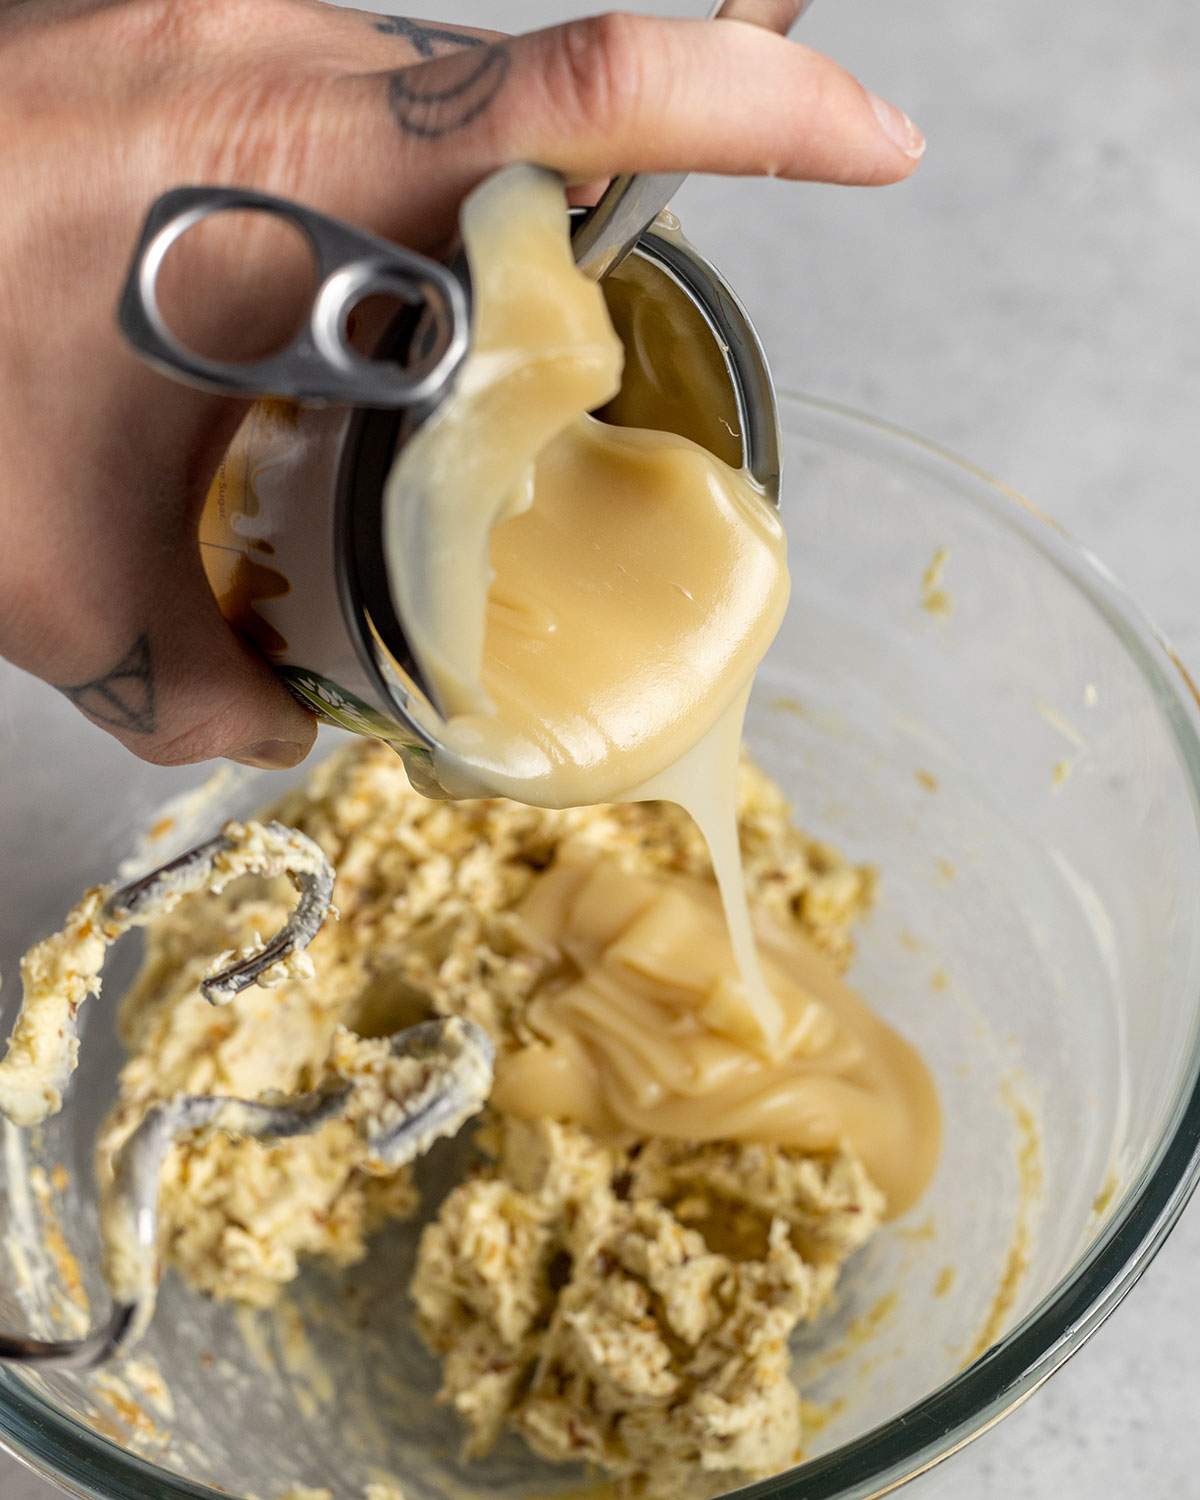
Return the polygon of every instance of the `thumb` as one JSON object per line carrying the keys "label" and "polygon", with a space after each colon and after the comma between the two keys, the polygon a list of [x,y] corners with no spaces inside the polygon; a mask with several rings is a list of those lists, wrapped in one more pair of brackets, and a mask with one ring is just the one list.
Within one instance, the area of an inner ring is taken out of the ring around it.
{"label": "thumb", "polygon": [[116,622],[109,611],[95,617],[86,650],[72,650],[80,666],[70,677],[56,676],[55,685],[86,715],[143,759],[163,765],[183,764],[221,756],[266,768],[286,768],[302,760],[312,745],[317,725],[252,649],[241,640],[222,617],[208,585],[193,542],[165,564],[161,556],[128,558],[149,585],[126,594],[127,605]]}

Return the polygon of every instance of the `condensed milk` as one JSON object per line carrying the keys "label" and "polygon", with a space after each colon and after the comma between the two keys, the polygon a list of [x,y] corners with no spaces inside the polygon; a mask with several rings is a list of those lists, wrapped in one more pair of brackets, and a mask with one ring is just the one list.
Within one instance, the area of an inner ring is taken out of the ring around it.
{"label": "condensed milk", "polygon": [[[714,430],[704,408],[723,399],[717,364],[662,360],[661,345],[682,337],[677,322],[635,282],[620,284],[614,300],[629,342],[623,351],[599,288],[575,268],[561,183],[529,167],[494,177],[466,203],[461,224],[475,302],[472,347],[453,394],[401,452],[385,493],[385,540],[396,606],[424,677],[445,716],[436,759],[438,781],[461,796],[497,795],[548,808],[661,798],[684,806],[708,843],[718,889],[694,880],[635,877],[593,845],[561,849],[518,912],[520,936],[552,969],[527,1018],[537,1038],[500,1060],[493,1101],[502,1112],[571,1120],[602,1136],[746,1140],[830,1154],[848,1141],[898,1214],[916,1199],[934,1167],[939,1137],[937,1096],[922,1062],[794,932],[752,925],[741,869],[734,797],[744,715],[753,677],[783,618],[788,595],[785,537],[776,511],[736,459],[737,433]],[[650,408],[679,431],[653,431],[614,424]],[[693,338],[677,355],[712,345]]]}
{"label": "condensed milk", "polygon": [[520,166],[490,179],[463,207],[462,230],[474,301],[471,349],[452,394],[403,448],[385,495],[385,541],[394,597],[410,645],[445,719],[434,760],[440,784],[458,796],[500,795],[548,808],[663,797],[690,810],[708,839],[739,963],[744,1000],[730,1009],[747,1037],[769,1050],[782,1038],[783,1016],[758,966],[738,863],[733,794],[745,703],[755,671],[783,619],[788,595],[785,537],[777,514],[750,477],[683,435],[611,425],[587,415],[620,394],[623,354],[600,289],[574,266],[562,182],[547,172]]}
{"label": "condensed milk", "polygon": [[520,1116],[546,1115],[578,1123],[599,1136],[751,1141],[831,1155],[848,1142],[886,1196],[889,1215],[901,1213],[917,1199],[936,1163],[940,1132],[938,1102],[928,1073],[914,1049],[874,1015],[805,939],[759,916],[755,926],[764,970],[783,1017],[782,1035],[766,1061],[742,1040],[742,996],[726,923],[715,891],[694,879],[633,874],[595,845],[581,842],[560,848],[553,866],[540,876],[519,909],[519,941],[554,964],[553,975],[532,1002],[527,1019],[539,1038],[501,1059],[492,1098],[497,1109]]}

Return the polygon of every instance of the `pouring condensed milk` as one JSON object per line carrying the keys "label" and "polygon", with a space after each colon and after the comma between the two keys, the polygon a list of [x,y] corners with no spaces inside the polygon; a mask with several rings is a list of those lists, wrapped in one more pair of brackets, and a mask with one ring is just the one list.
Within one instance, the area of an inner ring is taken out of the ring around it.
{"label": "pouring condensed milk", "polygon": [[[288,586],[239,603],[284,639],[272,652],[288,678],[319,711],[396,743],[419,788],[445,796],[502,796],[549,808],[662,798],[685,806],[707,839],[720,897],[702,884],[639,882],[586,849],[546,871],[521,916],[522,939],[562,959],[561,985],[540,1004],[536,1041],[498,1066],[497,1091],[509,1109],[576,1119],[596,1130],[788,1143],[819,1150],[848,1139],[872,1168],[898,1213],[920,1193],[936,1158],[939,1112],[922,1062],[790,934],[754,930],[741,878],[734,794],[744,710],[755,671],[784,615],[788,589],[784,532],[761,482],[712,451],[740,434],[723,418],[720,443],[599,420],[598,408],[628,423],[655,372],[641,345],[623,386],[621,349],[600,288],[574,266],[562,183],[543,170],[520,166],[487,181],[463,206],[462,229],[473,311],[467,354],[435,336],[415,378],[438,390],[386,451],[391,473],[378,483],[379,554],[368,568],[339,565],[346,525],[313,529],[358,616],[350,632],[374,700],[335,680],[297,665],[295,637],[306,628],[289,580],[312,572],[312,531],[307,569],[289,569],[285,541],[316,488],[347,493],[345,456],[357,440],[343,412],[317,412],[306,444],[286,439],[266,456],[235,452],[250,505],[231,495],[229,461],[220,480],[224,537],[270,547]],[[124,321],[141,349],[192,378],[214,383],[213,370],[182,369],[176,350]],[[637,275],[623,282],[627,310],[639,307]],[[452,301],[455,292],[422,266],[437,293]],[[388,366],[369,366],[378,387]]]}
{"label": "pouring condensed milk", "polygon": [[709,839],[747,992],[745,1008],[729,1007],[742,1030],[773,1046],[780,1039],[782,1020],[758,969],[737,861],[732,798],[745,702],[754,673],[782,620],[788,593],[785,542],[778,516],[751,479],[684,436],[608,425],[588,415],[621,391],[622,352],[599,287],[576,269],[562,187],[550,174],[523,167],[498,175],[465,203],[461,229],[475,297],[472,347],[452,394],[400,453],[388,483],[384,517],[389,576],[414,654],[446,718],[435,760],[439,783],[457,795],[503,795],[534,805],[557,807],[659,797],[685,804]]}

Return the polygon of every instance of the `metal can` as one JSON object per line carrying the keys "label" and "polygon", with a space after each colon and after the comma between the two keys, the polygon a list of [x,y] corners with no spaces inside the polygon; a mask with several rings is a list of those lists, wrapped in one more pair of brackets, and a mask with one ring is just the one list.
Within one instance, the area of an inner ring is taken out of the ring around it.
{"label": "metal can", "polygon": [[[171,373],[211,389],[266,395],[251,407],[212,482],[200,522],[199,541],[206,572],[223,614],[255,645],[299,699],[325,721],[387,741],[401,754],[415,787],[430,795],[444,795],[432,768],[440,723],[394,608],[383,561],[382,504],[385,479],[405,440],[442,397],[466,346],[467,277],[306,208],[267,195],[226,189],[185,189],[164,196],[148,219],[122,303],[121,326],[137,350]],[[615,326],[628,351],[622,391],[600,415],[609,421],[682,433],[751,474],[771,502],[779,499],[780,447],[773,387],[763,351],[746,311],[720,273],[684,238],[674,217],[664,213],[603,283]],[[247,207],[279,213],[306,230],[317,252],[319,280],[310,327],[297,345],[257,367],[200,361],[176,342],[158,313],[153,291],[156,267],[175,238],[208,213]],[[414,276],[426,294],[393,324],[370,362],[352,352],[346,323],[357,300],[377,290],[410,292]],[[449,326],[429,334],[430,308]]]}

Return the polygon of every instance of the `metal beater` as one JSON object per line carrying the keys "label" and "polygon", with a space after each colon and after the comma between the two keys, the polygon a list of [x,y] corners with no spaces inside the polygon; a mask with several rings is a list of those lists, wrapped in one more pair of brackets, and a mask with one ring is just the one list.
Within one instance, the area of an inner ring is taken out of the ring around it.
{"label": "metal beater", "polygon": [[[154,1104],[114,1158],[112,1182],[102,1193],[100,1215],[104,1273],[114,1304],[106,1320],[81,1339],[54,1342],[0,1332],[0,1360],[28,1366],[89,1369],[128,1352],[145,1331],[154,1313],[159,1279],[158,1204],[161,1169],[172,1146],[216,1130],[237,1138],[280,1139],[309,1134],[334,1119],[350,1119],[365,1144],[367,1169],[392,1173],[423,1152],[439,1137],[453,1135],[483,1104],[491,1087],[494,1047],[486,1032],[470,1021],[451,1018],[420,1023],[380,1042],[354,1042],[349,1063],[308,1094],[252,1100],[182,1095]],[[83,914],[78,934],[102,941],[97,963],[80,976],[94,994],[105,949],[133,927],[145,925],[191,892],[219,889],[240,875],[287,876],[300,896],[285,925],[263,945],[207,977],[199,988],[211,1005],[222,1005],[309,946],[330,911],[335,872],[315,842],[293,829],[273,823],[229,824],[221,834],[120,889],[89,893],[71,915]],[[34,1018],[25,1006],[13,1030],[8,1056],[0,1066],[0,1109],[29,1125],[57,1111],[78,1052],[78,1000],[57,993],[44,999],[53,1010],[50,1042],[27,1047]],[[38,1090],[26,1085],[31,1067],[48,1082]]]}

